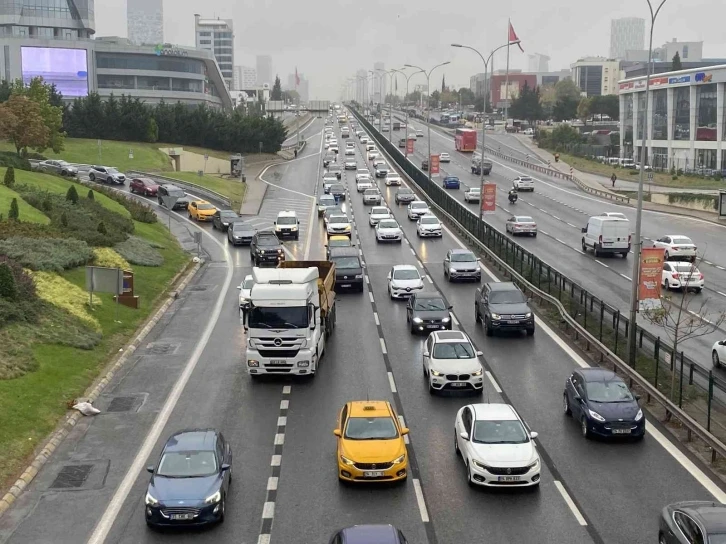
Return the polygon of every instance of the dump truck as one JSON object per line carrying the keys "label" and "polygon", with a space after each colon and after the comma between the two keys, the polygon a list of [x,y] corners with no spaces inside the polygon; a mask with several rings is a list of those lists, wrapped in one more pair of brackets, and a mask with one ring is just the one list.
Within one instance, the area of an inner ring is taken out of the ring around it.
{"label": "dump truck", "polygon": [[247,335],[246,362],[248,372],[253,378],[265,374],[305,375],[314,376],[335,327],[336,316],[335,299],[335,264],[329,261],[285,261],[275,269],[253,267],[252,274],[254,283],[250,293],[250,305],[244,317],[244,324]]}

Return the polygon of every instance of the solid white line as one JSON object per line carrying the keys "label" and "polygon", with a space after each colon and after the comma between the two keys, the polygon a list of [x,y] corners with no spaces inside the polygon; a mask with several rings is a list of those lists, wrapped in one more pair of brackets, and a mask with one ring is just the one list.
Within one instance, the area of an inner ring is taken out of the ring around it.
{"label": "solid white line", "polygon": [[268,480],[267,489],[268,491],[272,491],[277,490],[278,486],[278,477],[269,477]]}
{"label": "solid white line", "polygon": [[281,464],[281,460],[282,456],[280,455],[273,455],[271,459],[271,466],[280,466]]}
{"label": "solid white line", "polygon": [[423,268],[423,265],[421,261],[419,260],[417,260],[417,263],[419,268]]}
{"label": "solid white line", "polygon": [[429,275],[426,275],[427,278],[430,283],[432,284],[434,283],[432,279]]}
{"label": "solid white line", "polygon": [[572,499],[560,481],[555,480],[554,482],[555,486],[560,493],[573,514],[578,522],[582,526],[587,526],[587,523],[585,519],[582,515]]}
{"label": "solid white line", "polygon": [[566,223],[566,224],[574,228],[577,228],[577,226],[571,223],[567,222]]}
{"label": "solid white line", "polygon": [[596,260],[595,261],[596,263],[606,268],[610,268],[610,266],[600,261]]}
{"label": "solid white line", "polygon": [[384,339],[383,338],[379,338],[380,343],[382,352],[383,354],[387,354],[386,344]]}
{"label": "solid white line", "polygon": [[285,436],[284,433],[276,433],[274,441],[274,445],[284,445]]}
{"label": "solid white line", "polygon": [[718,294],[722,296],[726,297],[726,293],[725,293],[718,291],[717,292]]}
{"label": "solid white line", "polygon": [[373,315],[374,315],[374,319],[376,324],[376,326],[380,326],[380,322],[379,317],[377,312],[374,312]]}
{"label": "solid white line", "polygon": [[716,265],[715,267],[721,270],[726,270],[726,268],[722,267],[724,266]]}
{"label": "solid white line", "polygon": [[392,373],[391,372],[387,372],[390,388],[392,393],[397,393],[397,389],[395,383],[394,377]]}
{"label": "solid white line", "polygon": [[[262,177],[270,167],[277,166],[277,164],[272,164],[265,168],[258,176],[259,179],[268,185],[284,191],[286,191],[306,197],[315,201],[316,199],[315,197],[305,193],[280,186],[267,181]],[[292,162],[291,160],[287,162]]]}
{"label": "solid white line", "polygon": [[502,390],[491,373],[490,371],[485,372],[492,385],[497,392],[498,393],[502,393]]}
{"label": "solid white line", "polygon": [[540,231],[538,231],[547,236],[549,236],[549,233],[546,232],[541,230],[540,228]]}
{"label": "solid white line", "polygon": [[287,410],[289,407],[289,400],[282,400],[280,403],[280,410]]}
{"label": "solid white line", "polygon": [[412,255],[416,256],[416,254],[413,248],[410,248],[410,250],[412,254]]}
{"label": "solid white line", "polygon": [[291,392],[291,386],[289,385],[285,385],[283,388],[283,395],[289,395]]}
{"label": "solid white line", "polygon": [[564,245],[568,245],[567,243],[562,240],[558,238],[554,238],[556,241]]}
{"label": "solid white line", "polygon": [[[223,306],[227,303],[228,292],[234,273],[234,269],[231,265],[231,258],[228,248],[204,230],[201,231],[221,248],[229,265],[222,288],[199,341],[181,373],[162,408],[145,438],[133,461],[99,521],[89,539],[87,544],[102,544],[106,539],[120,511],[134,484],[144,467],[169,420],[201,356],[204,351],[220,317]],[[182,219],[191,222],[182,217]]]}
{"label": "solid white line", "polygon": [[423,523],[429,523],[429,517],[427,509],[423,495],[421,485],[419,479],[413,479],[413,484],[417,502],[419,509],[421,518]]}
{"label": "solid white line", "polygon": [[368,274],[367,276],[366,274],[365,279],[367,284],[370,285],[370,282]]}
{"label": "solid white line", "polygon": [[374,303],[374,298],[372,292],[369,291],[369,298],[371,303]]}
{"label": "solid white line", "polygon": [[278,416],[277,426],[280,427],[285,427],[287,423],[287,417],[285,416],[280,416],[279,418]]}
{"label": "solid white line", "polygon": [[269,519],[274,518],[275,510],[275,502],[265,502],[263,508],[262,518],[265,519]]}
{"label": "solid white line", "polygon": [[631,281],[631,278],[628,276],[624,274],[620,273],[619,275],[624,278],[628,280],[629,281]]}

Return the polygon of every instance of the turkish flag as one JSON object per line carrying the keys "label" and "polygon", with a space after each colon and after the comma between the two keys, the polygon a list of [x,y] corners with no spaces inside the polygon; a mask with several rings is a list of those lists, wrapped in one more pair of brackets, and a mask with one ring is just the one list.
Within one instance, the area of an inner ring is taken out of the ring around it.
{"label": "turkish flag", "polygon": [[508,36],[509,44],[517,44],[521,51],[524,52],[519,39],[510,21],[509,26],[509,31]]}

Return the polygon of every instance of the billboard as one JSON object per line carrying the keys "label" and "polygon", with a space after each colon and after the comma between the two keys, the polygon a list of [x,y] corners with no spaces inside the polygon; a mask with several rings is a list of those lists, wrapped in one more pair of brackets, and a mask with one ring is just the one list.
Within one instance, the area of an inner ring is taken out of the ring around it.
{"label": "billboard", "polygon": [[88,74],[87,51],[83,49],[21,46],[21,58],[22,80],[27,86],[33,78],[42,77],[44,82],[48,84],[55,84],[57,90],[66,98],[87,96],[89,91],[88,86]]}
{"label": "billboard", "polygon": [[481,205],[481,212],[482,220],[484,215],[493,214],[496,212],[496,197],[497,185],[494,183],[484,183],[482,188]]}
{"label": "billboard", "polygon": [[409,138],[406,142],[406,154],[413,154],[414,152],[414,145],[416,140]]}
{"label": "billboard", "polygon": [[661,287],[664,258],[664,248],[654,247],[641,249],[639,268],[640,267],[638,292],[639,310],[653,310],[661,307]]}
{"label": "billboard", "polygon": [[430,158],[430,163],[429,167],[431,176],[432,175],[438,175],[440,171],[440,159],[439,155],[431,155]]}

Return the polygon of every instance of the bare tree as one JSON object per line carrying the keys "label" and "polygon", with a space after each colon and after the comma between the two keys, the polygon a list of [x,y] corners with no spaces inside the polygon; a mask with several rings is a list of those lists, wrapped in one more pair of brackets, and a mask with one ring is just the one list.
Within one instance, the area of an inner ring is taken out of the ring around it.
{"label": "bare tree", "polygon": [[708,310],[709,298],[704,297],[698,283],[702,275],[697,265],[704,260],[702,256],[690,262],[686,261],[667,261],[668,266],[675,271],[669,275],[679,283],[682,296],[674,299],[668,291],[670,287],[665,273],[662,283],[664,291],[661,295],[662,305],[656,308],[642,310],[641,315],[651,324],[661,327],[672,344],[671,358],[673,370],[672,375],[670,397],[672,401],[675,397],[676,383],[676,358],[680,344],[690,339],[701,337],[710,334],[719,329],[726,319],[726,311],[717,312],[710,316]]}

